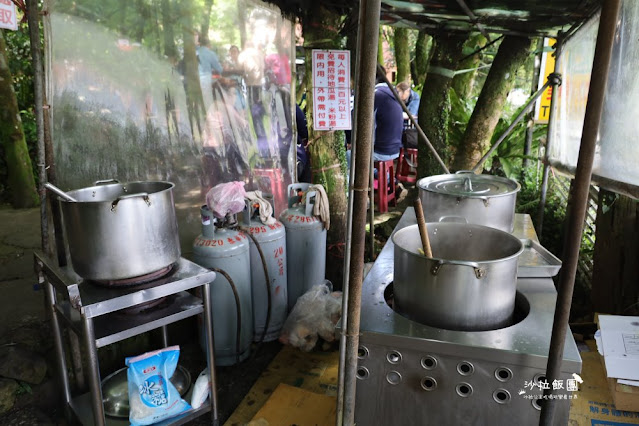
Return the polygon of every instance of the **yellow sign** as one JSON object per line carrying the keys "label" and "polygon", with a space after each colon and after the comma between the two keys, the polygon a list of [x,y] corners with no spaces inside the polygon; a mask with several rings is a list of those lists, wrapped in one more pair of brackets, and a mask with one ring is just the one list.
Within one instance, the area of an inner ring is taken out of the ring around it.
{"label": "yellow sign", "polygon": [[[542,55],[540,70],[540,77],[538,87],[542,87],[545,83],[549,75],[554,72],[555,62],[554,51],[546,51],[548,46],[554,46],[557,40],[550,38],[544,38],[544,51]],[[536,107],[535,122],[541,124],[548,123],[551,104],[552,90],[552,86],[548,86],[537,100]]]}

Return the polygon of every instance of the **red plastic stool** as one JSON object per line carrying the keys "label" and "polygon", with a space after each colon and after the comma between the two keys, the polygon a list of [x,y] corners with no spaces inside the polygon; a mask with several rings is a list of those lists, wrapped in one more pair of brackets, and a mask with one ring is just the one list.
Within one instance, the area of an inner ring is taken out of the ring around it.
{"label": "red plastic stool", "polygon": [[388,160],[386,161],[375,161],[374,166],[377,170],[377,177],[374,181],[375,196],[374,201],[377,206],[380,213],[387,212],[389,203],[396,207],[394,175],[394,160]]}
{"label": "red plastic stool", "polygon": [[288,198],[286,195],[286,183],[283,178],[281,169],[277,168],[273,168],[261,169],[257,168],[253,170],[253,178],[257,183],[258,189],[264,192],[272,194],[274,200],[275,208],[279,210],[279,208],[286,208]]}
{"label": "red plastic stool", "polygon": [[418,150],[414,148],[400,148],[400,153],[398,160],[397,176],[396,177],[398,181],[409,183],[415,183],[417,179],[417,158]]}

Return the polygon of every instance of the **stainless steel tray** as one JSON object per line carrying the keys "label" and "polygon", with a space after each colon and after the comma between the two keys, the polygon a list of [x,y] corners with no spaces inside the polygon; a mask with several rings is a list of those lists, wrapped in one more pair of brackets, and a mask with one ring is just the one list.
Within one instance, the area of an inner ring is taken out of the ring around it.
{"label": "stainless steel tray", "polygon": [[559,272],[562,262],[549,251],[536,241],[529,239],[521,239],[525,249],[520,256],[518,262],[517,277],[521,278],[538,277],[553,277]]}

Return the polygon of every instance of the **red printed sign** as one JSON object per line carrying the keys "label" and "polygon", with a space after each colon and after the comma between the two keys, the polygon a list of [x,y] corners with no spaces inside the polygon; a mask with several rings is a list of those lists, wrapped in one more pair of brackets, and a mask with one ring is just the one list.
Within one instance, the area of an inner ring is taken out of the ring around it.
{"label": "red printed sign", "polygon": [[10,0],[0,0],[0,28],[9,29],[14,31],[18,29],[18,22],[15,4]]}
{"label": "red printed sign", "polygon": [[350,94],[350,51],[344,50],[312,50],[313,85],[313,130],[351,130]]}

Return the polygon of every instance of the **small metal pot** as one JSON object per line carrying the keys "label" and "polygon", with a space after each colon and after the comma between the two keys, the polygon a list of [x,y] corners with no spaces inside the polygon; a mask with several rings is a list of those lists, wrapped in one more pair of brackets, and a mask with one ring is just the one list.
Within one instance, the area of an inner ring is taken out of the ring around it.
{"label": "small metal pot", "polygon": [[73,269],[82,278],[99,281],[113,281],[143,276],[167,267],[179,260],[180,254],[178,230],[172,191],[174,184],[170,182],[141,182],[121,183],[112,180],[96,182],[95,186],[69,191],[68,195],[76,199],[76,202],[60,199],[64,222]]}
{"label": "small metal pot", "polygon": [[418,181],[419,194],[423,207],[426,222],[458,222],[488,226],[508,232],[513,232],[516,197],[517,193],[520,189],[519,183],[510,179],[489,175],[478,175],[468,172],[462,172],[457,174],[437,175],[423,178]]}
{"label": "small metal pot", "polygon": [[515,304],[518,256],[523,252],[523,244],[517,237],[500,230],[478,225],[451,223],[428,223],[427,228],[434,258],[427,258],[419,252],[422,246],[417,224],[398,230],[392,237],[394,245],[394,301],[396,310],[406,316],[423,324],[451,330],[477,331],[501,328],[510,323],[514,312]]}

